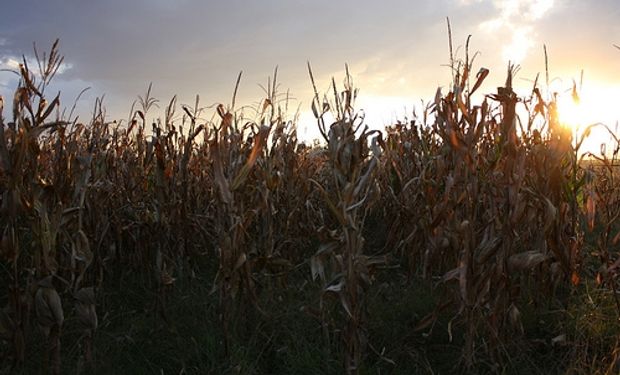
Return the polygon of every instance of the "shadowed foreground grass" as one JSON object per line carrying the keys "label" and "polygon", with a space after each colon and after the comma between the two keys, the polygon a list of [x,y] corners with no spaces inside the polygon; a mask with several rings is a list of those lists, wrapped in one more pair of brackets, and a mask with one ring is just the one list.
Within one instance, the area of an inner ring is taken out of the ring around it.
{"label": "shadowed foreground grass", "polygon": [[[342,374],[339,332],[330,334],[331,344],[326,344],[319,320],[307,311],[307,300],[317,292],[310,287],[304,275],[305,269],[294,278],[298,281],[283,293],[263,293],[260,304],[269,316],[264,316],[254,311],[237,311],[245,316],[245,324],[235,327],[231,353],[225,354],[217,310],[217,297],[211,293],[210,283],[199,276],[190,283],[180,283],[169,298],[166,318],[156,313],[154,307],[157,296],[143,286],[142,280],[123,279],[122,286],[109,286],[98,302],[107,313],[101,317],[96,337],[95,361],[91,367],[84,365],[78,345],[64,345],[62,352],[63,362],[62,373],[84,372],[99,374]],[[523,316],[525,336],[518,338],[503,349],[511,353],[511,360],[500,368],[481,353],[476,367],[466,371],[461,362],[462,326],[456,325],[447,330],[452,313],[447,311],[442,314],[434,327],[416,331],[416,327],[439,299],[421,279],[409,280],[399,277],[381,277],[369,292],[370,320],[368,333],[372,346],[366,359],[364,374],[449,374],[453,373],[490,374],[583,374],[606,373],[617,354],[610,351],[616,348],[620,330],[615,322],[616,313],[609,293],[587,291],[586,284],[571,298],[568,311],[559,306],[530,306]],[[42,364],[36,355],[42,348],[37,337],[33,337],[28,355],[32,358],[19,373],[41,373]],[[64,342],[77,342],[79,332],[65,331]]]}

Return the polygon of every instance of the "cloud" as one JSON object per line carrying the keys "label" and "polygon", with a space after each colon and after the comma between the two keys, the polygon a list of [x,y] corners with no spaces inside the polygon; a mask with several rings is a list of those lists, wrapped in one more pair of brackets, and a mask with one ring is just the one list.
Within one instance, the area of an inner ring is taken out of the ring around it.
{"label": "cloud", "polygon": [[[13,55],[5,55],[0,57],[0,70],[10,71],[14,71],[19,72],[20,66],[23,62],[23,58],[18,57]],[[39,66],[37,60],[31,56],[27,56],[26,59],[26,63],[33,75],[38,78],[41,76],[41,72],[39,70]],[[63,61],[58,68],[55,74],[56,77],[59,77],[66,73],[72,69],[74,65],[71,63],[65,62]]]}
{"label": "cloud", "polygon": [[[496,15],[481,22],[478,26],[481,31],[510,41],[502,47],[502,57],[504,61],[510,61],[514,63],[521,63],[527,56],[529,51],[534,45],[537,38],[536,28],[538,21],[542,20],[551,10],[555,4],[555,0],[492,0]],[[472,1],[465,1],[466,6]],[[463,0],[458,0],[463,4]]]}
{"label": "cloud", "polygon": [[554,0],[539,0],[537,1],[530,1],[529,7],[527,15],[530,19],[535,20],[541,19],[547,12],[553,8],[554,4]]}
{"label": "cloud", "polygon": [[554,5],[554,0],[494,0],[493,2],[495,7],[500,11],[500,18],[513,20],[516,18],[527,21],[534,21],[543,17]]}
{"label": "cloud", "polygon": [[[195,94],[200,94],[203,105],[229,101],[237,74],[244,70],[237,103],[253,103],[264,95],[258,86],[279,66],[278,77],[282,90],[291,89],[292,94],[302,102],[302,110],[308,109],[311,89],[306,66],[308,60],[312,63],[319,90],[328,89],[332,75],[340,85],[347,61],[362,95],[421,98],[431,98],[437,86],[448,84],[450,77],[449,69],[443,66],[449,60],[445,19],[450,16],[456,52],[462,51],[468,33],[473,35],[471,49],[482,52],[475,62],[503,75],[506,60],[517,62],[530,61],[535,47],[542,44],[542,36],[552,52],[560,48],[552,38],[586,38],[569,31],[559,33],[557,29],[579,27],[579,21],[565,22],[563,11],[578,17],[590,17],[591,12],[610,18],[607,22],[591,21],[581,34],[619,35],[610,28],[605,34],[598,33],[603,24],[613,25],[612,19],[617,19],[618,0],[598,0],[596,6],[576,0],[441,0],[427,1],[395,0],[380,2],[372,0],[309,1],[303,0],[220,1],[178,0],[110,0],[95,2],[72,0],[45,2],[34,0],[11,1],[3,9],[5,22],[0,25],[0,57],[32,56],[32,42],[36,41],[40,51],[47,50],[56,37],[60,38],[61,52],[67,59],[67,65],[54,82],[62,84],[64,97],[67,85],[80,90],[86,84],[106,93],[106,100],[111,116],[125,116],[133,100],[153,82],[153,94],[164,103],[177,93],[181,103],[192,103]],[[574,47],[565,50],[583,56],[591,56]],[[570,42],[582,49],[591,48],[592,42],[581,44]],[[620,41],[608,39],[607,46]],[[491,76],[487,81],[491,84],[496,78]]]}
{"label": "cloud", "polygon": [[19,65],[20,63],[18,59],[12,56],[3,56],[5,57],[0,57],[0,69],[9,70],[17,70],[19,69]]}
{"label": "cloud", "polygon": [[503,60],[518,63],[522,62],[526,57],[528,52],[534,44],[532,40],[533,30],[533,26],[525,25],[512,30],[512,38],[509,44],[502,49],[502,56]]}
{"label": "cloud", "polygon": [[[12,100],[6,100],[13,97],[14,91],[18,85],[20,78],[18,74],[20,67],[25,58],[27,64],[35,79],[35,83],[40,82],[41,74],[39,67],[33,52],[20,56],[16,54],[9,48],[0,48],[0,94],[4,99],[4,116],[12,110]],[[61,99],[61,108],[68,107],[75,101],[80,91],[89,86],[93,86],[91,82],[70,77],[70,74],[74,68],[73,62],[62,62],[55,74],[54,78],[46,89],[49,96],[53,96],[57,92],[62,92]],[[81,97],[78,108],[84,109],[85,114],[92,106],[95,96],[89,92]],[[3,46],[10,46],[12,41],[8,38],[4,38]],[[39,48],[39,57],[42,58],[43,49]],[[101,96],[102,92],[97,92],[96,95]]]}
{"label": "cloud", "polygon": [[462,6],[468,6],[474,4],[476,4],[484,2],[484,0],[458,0],[458,4]]}
{"label": "cloud", "polygon": [[19,61],[13,57],[5,56],[0,58],[0,95],[4,97],[10,97],[10,91],[17,82],[17,76],[10,71],[16,71],[19,67]]}

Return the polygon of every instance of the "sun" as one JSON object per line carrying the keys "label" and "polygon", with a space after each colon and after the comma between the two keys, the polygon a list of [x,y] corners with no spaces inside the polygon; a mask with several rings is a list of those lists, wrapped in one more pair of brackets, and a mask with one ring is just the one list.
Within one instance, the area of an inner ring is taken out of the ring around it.
{"label": "sun", "polygon": [[616,103],[619,92],[619,87],[591,86],[583,89],[578,93],[569,90],[557,95],[557,102],[558,114],[561,125],[573,130],[575,135],[579,140],[584,132],[591,124],[605,124],[609,130],[599,125],[595,126],[590,129],[589,134],[584,141],[581,152],[585,152],[600,153],[601,148],[601,144],[605,144],[608,149],[612,146],[611,142],[613,138],[608,134],[610,130],[616,132],[617,128],[616,124],[620,118],[620,112]]}
{"label": "sun", "polygon": [[558,116],[561,124],[567,127],[576,129],[586,125],[589,120],[588,116],[588,104],[586,100],[582,100],[581,97],[573,97],[573,95],[559,95],[557,102]]}

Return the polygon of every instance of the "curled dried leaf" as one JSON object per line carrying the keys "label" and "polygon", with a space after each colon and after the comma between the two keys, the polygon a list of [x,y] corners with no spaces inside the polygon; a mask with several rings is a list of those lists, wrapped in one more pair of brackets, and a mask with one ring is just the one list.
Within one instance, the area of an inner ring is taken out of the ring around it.
{"label": "curled dried leaf", "polygon": [[76,313],[81,326],[87,330],[96,330],[98,325],[98,319],[95,304],[95,295],[93,286],[79,289],[74,295],[75,300],[76,298]]}
{"label": "curled dried leaf", "polygon": [[458,280],[460,276],[461,272],[461,267],[459,267],[452,269],[452,270],[445,273],[442,278],[442,281],[445,282],[453,280]]}
{"label": "curled dried leaf", "polygon": [[325,279],[325,273],[323,263],[320,258],[316,256],[312,256],[310,259],[310,263],[312,278],[313,281],[316,281],[317,278],[320,278],[323,282]]}
{"label": "curled dried leaf", "polygon": [[73,253],[73,257],[77,260],[85,263],[87,266],[90,265],[93,259],[93,254],[90,248],[89,240],[83,230],[79,230],[72,244]]}
{"label": "curled dried leaf", "polygon": [[92,287],[85,287],[77,291],[74,295],[75,299],[80,303],[85,304],[95,304],[95,295],[94,288]]}
{"label": "curled dried leaf", "polygon": [[509,257],[508,262],[508,266],[511,271],[528,271],[532,269],[541,263],[549,259],[551,257],[538,251],[526,251],[519,253],[515,254]]}
{"label": "curled dried leaf", "polygon": [[250,154],[244,165],[239,172],[235,177],[231,186],[231,188],[233,191],[239,188],[246,180],[258,157],[263,149],[268,137],[270,130],[270,128],[266,126],[262,126],[257,136],[254,141],[254,145]]}
{"label": "curled dried leaf", "polygon": [[233,272],[238,270],[239,269],[245,264],[247,260],[247,255],[244,253],[246,252],[242,252],[236,262],[233,269]]}
{"label": "curled dried leaf", "polygon": [[477,79],[469,94],[471,96],[481,85],[489,73],[489,69],[482,67],[476,75]]}
{"label": "curled dried leaf", "polygon": [[545,197],[544,199],[545,205],[545,222],[544,227],[545,231],[548,231],[557,218],[558,210],[549,199]]}
{"label": "curled dried leaf", "polygon": [[[60,297],[56,290],[52,287],[41,286],[37,291],[35,295],[35,310],[38,323],[46,335],[48,335],[51,329],[54,325],[61,327],[64,321],[64,314]],[[46,285],[48,284],[44,278],[40,284]],[[52,278],[50,276],[45,279]]]}

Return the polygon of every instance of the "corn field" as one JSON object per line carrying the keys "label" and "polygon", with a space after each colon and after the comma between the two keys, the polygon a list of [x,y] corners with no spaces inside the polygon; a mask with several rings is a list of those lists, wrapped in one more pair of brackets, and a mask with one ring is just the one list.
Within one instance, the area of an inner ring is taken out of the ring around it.
{"label": "corn field", "polygon": [[[509,65],[503,85],[477,102],[472,99],[489,73],[483,68],[476,74],[468,55],[462,61],[450,56],[453,81],[447,93],[440,91],[413,119],[387,127],[384,132],[370,130],[354,103],[358,94],[347,68],[342,85],[334,79],[328,93],[319,92],[308,64],[314,95],[311,105],[322,139],[311,147],[298,140],[296,120],[287,118],[288,97],[278,91],[276,69],[259,104],[251,110],[236,107],[236,95],[207,114],[198,101],[193,108],[179,105],[174,97],[165,107],[165,117],[153,120],[151,113],[158,102],[149,92],[138,98],[126,122],[109,121],[99,100],[90,121],[82,122],[61,110],[61,96],[50,97],[46,90],[62,61],[57,42],[34,69],[24,59],[10,114],[0,105],[0,320],[0,372],[107,373],[109,346],[122,345],[132,333],[112,333],[111,325],[126,303],[113,300],[119,291],[141,293],[139,310],[150,317],[162,342],[181,340],[185,321],[176,313],[184,304],[201,317],[218,352],[212,356],[202,344],[166,373],[271,373],[265,353],[253,362],[239,360],[244,341],[252,338],[275,358],[293,347],[276,342],[280,324],[305,325],[298,338],[314,343],[322,366],[295,373],[412,373],[435,373],[424,356],[435,337],[446,336],[454,356],[450,372],[503,373],[524,352],[541,344],[564,361],[559,373],[616,373],[620,371],[618,342],[620,243],[620,186],[617,182],[620,143],[610,130],[617,147],[597,155],[578,152],[585,135],[577,137],[559,121],[556,101],[535,83],[528,97],[520,97],[512,90],[516,67]],[[404,311],[409,323],[387,340],[379,340],[381,327],[398,324],[390,311]],[[413,288],[430,297],[425,302],[390,298]],[[191,288],[207,289],[200,300],[183,296]],[[541,331],[537,322],[551,319],[557,325]],[[143,373],[165,373],[163,368],[150,367]]]}

